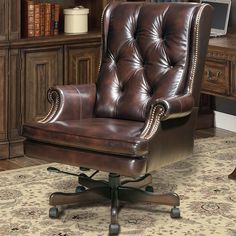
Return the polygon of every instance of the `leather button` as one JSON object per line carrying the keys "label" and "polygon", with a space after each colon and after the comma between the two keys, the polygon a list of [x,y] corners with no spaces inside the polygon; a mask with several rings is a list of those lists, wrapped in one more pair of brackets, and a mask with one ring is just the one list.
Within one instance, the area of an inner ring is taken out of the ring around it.
{"label": "leather button", "polygon": [[149,94],[150,97],[152,97],[154,92],[153,89],[150,89]]}
{"label": "leather button", "polygon": [[123,93],[125,89],[124,86],[120,86],[120,92],[122,92]]}

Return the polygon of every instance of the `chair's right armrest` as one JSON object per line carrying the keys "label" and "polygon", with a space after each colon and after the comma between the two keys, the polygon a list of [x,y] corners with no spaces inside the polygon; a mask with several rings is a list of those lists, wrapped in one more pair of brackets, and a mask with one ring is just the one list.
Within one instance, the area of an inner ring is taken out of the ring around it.
{"label": "chair's right armrest", "polygon": [[182,95],[166,98],[161,98],[156,100],[151,104],[150,109],[149,115],[146,121],[143,129],[141,134],[141,138],[148,139],[149,139],[156,133],[161,121],[171,119],[176,119],[184,117],[190,115],[193,109],[194,105],[194,99],[192,95],[190,94],[184,94],[186,95]]}
{"label": "chair's right armrest", "polygon": [[51,123],[60,120],[74,120],[78,119],[88,118],[93,116],[94,106],[96,99],[96,84],[85,84],[83,85],[69,85],[57,86],[53,87],[48,90],[48,100],[51,104],[50,110],[46,116],[38,122],[45,123]]}

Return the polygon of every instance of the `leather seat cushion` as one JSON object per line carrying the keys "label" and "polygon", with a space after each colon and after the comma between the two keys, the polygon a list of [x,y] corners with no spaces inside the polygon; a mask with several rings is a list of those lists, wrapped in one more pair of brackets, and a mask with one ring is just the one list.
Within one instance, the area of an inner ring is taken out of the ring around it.
{"label": "leather seat cushion", "polygon": [[121,120],[106,118],[88,118],[90,119],[77,120],[57,121],[53,123],[49,123],[45,124],[41,123],[29,123],[24,126],[23,135],[29,139],[40,141],[45,143],[49,143],[58,145],[67,146],[84,149],[88,149],[94,151],[129,156],[145,156],[148,152],[148,144],[146,140],[139,138],[141,130],[143,126],[143,122]]}

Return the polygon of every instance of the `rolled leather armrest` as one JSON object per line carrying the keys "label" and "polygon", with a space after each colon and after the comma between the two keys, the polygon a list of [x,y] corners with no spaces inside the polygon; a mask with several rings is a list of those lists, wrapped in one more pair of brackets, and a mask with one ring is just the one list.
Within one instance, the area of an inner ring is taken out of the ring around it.
{"label": "rolled leather armrest", "polygon": [[60,120],[73,120],[87,118],[92,117],[93,115],[94,106],[96,98],[96,84],[85,84],[83,85],[69,85],[57,86],[53,87],[48,90],[48,100],[51,104],[51,108],[48,114],[41,120],[39,122],[43,123],[54,122]]}
{"label": "rolled leather armrest", "polygon": [[163,107],[164,111],[163,115],[161,119],[161,120],[165,120],[170,119],[183,117],[189,115],[192,111],[194,104],[194,99],[192,95],[190,94],[186,94],[188,95],[177,96],[165,99],[158,99],[154,101],[153,106],[159,106]]}
{"label": "rolled leather armrest", "polygon": [[163,98],[158,99],[153,102],[152,102],[150,110],[149,115],[145,123],[142,131],[140,137],[145,139],[149,139],[152,138],[157,131],[161,121],[176,118],[180,118],[186,116],[190,114],[193,108],[194,104],[194,100],[192,96],[193,95],[184,95],[182,96],[177,96],[170,98],[165,99]]}

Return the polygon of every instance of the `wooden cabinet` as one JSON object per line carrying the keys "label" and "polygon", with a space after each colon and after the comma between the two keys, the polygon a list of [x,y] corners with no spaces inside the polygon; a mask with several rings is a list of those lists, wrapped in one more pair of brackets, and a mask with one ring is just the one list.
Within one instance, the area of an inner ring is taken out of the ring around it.
{"label": "wooden cabinet", "polygon": [[98,57],[99,59],[100,53],[100,43],[98,43],[92,46],[90,45],[84,45],[82,46],[77,44],[73,45],[69,45],[65,47],[65,84],[71,84],[88,83],[92,83],[96,82],[96,78],[98,70],[99,62]]}
{"label": "wooden cabinet", "polygon": [[202,88],[202,92],[206,94],[223,97],[229,99],[236,99],[236,38],[234,33],[229,33],[227,36],[219,38],[210,38],[206,61]]}
{"label": "wooden cabinet", "polygon": [[223,95],[228,96],[230,92],[230,85],[229,87],[230,81],[230,76],[229,78],[230,72],[230,62],[227,60],[219,60],[212,58],[213,59],[210,58],[206,60],[204,73],[203,82],[203,91],[206,91]]}
{"label": "wooden cabinet", "polygon": [[1,150],[0,154],[0,158],[6,158],[8,155],[8,151],[9,151],[8,147],[7,136],[7,128],[8,112],[7,114],[8,93],[7,89],[8,85],[7,75],[8,69],[8,55],[7,50],[1,50],[0,48],[0,86],[1,90],[0,95],[0,104],[1,102],[0,109],[0,150]]}
{"label": "wooden cabinet", "polygon": [[207,128],[214,127],[214,115],[212,107],[214,106],[214,97],[222,97],[227,99],[236,100],[236,33],[228,33],[225,37],[213,38],[210,39],[209,44],[205,67],[203,82],[202,87],[202,99],[200,103],[200,113],[198,125],[198,128]]}
{"label": "wooden cabinet", "polygon": [[49,105],[47,101],[47,91],[51,86],[55,85],[59,85],[63,84],[63,48],[60,46],[56,47],[47,47],[32,49],[25,49],[21,51],[22,65],[22,84],[21,89],[22,109],[22,123],[34,121],[41,119],[45,116],[49,109]]}
{"label": "wooden cabinet", "polygon": [[[90,8],[89,21],[89,30],[87,34],[75,35],[67,35],[63,33],[63,27],[60,28],[60,32],[58,36],[26,38],[22,35],[24,24],[21,20],[23,13],[23,0],[0,0],[0,159],[14,157],[23,155],[23,138],[21,134],[23,123],[41,119],[49,111],[49,104],[47,101],[47,92],[48,88],[54,85],[69,84],[74,83],[78,84],[95,82],[99,64],[101,40],[100,23],[103,9],[109,1],[107,0],[49,0],[35,0],[35,2],[43,2],[60,3],[62,12],[64,8],[71,8],[78,5],[83,5]],[[61,26],[63,26],[63,16],[61,16]]]}

